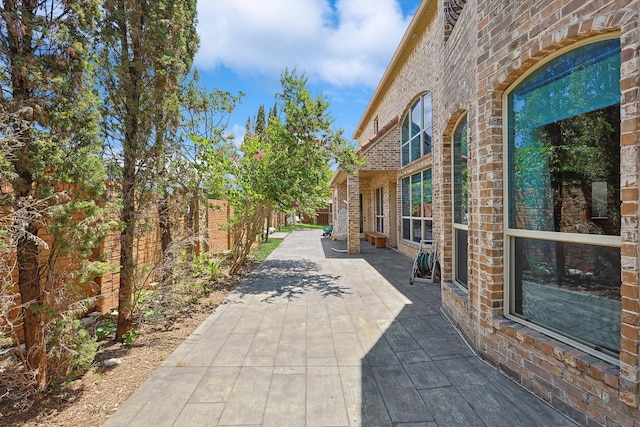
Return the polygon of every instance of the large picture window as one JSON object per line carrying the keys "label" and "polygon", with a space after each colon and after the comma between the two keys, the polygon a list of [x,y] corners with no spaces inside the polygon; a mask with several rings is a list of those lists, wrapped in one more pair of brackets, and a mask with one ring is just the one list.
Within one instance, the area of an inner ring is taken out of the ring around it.
{"label": "large picture window", "polygon": [[583,45],[551,60],[524,79],[507,96],[508,119],[507,174],[507,238],[509,261],[509,313],[603,354],[618,354],[620,345],[620,297],[621,275],[620,252],[620,43],[616,38]]}
{"label": "large picture window", "polygon": [[402,235],[404,240],[418,242],[422,239],[432,239],[433,207],[432,188],[432,171],[429,169],[413,175],[402,180]]}
{"label": "large picture window", "polygon": [[401,131],[401,160],[403,166],[412,162],[427,154],[431,153],[432,147],[432,101],[431,94],[429,93],[420,97],[413,105],[405,117],[402,124]]}
{"label": "large picture window", "polygon": [[454,243],[454,281],[466,288],[468,280],[468,205],[468,169],[467,165],[468,155],[468,133],[467,118],[465,115],[456,126],[453,137],[453,191],[454,221],[453,225]]}

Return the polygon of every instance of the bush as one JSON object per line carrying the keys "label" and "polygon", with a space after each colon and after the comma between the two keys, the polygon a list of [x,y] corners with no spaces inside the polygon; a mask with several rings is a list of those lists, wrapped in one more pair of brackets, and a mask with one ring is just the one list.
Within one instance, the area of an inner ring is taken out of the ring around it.
{"label": "bush", "polygon": [[79,320],[71,317],[63,316],[54,323],[47,344],[51,379],[62,377],[76,377],[84,373],[92,364],[99,346],[94,337],[90,335]]}

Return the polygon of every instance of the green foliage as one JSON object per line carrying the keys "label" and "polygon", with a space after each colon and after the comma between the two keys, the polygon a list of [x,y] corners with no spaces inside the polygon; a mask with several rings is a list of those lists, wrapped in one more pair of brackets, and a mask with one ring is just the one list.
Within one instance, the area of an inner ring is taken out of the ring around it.
{"label": "green foliage", "polygon": [[136,331],[132,329],[130,329],[124,333],[122,337],[123,339],[123,343],[130,346],[134,344],[137,335]]}
{"label": "green foliage", "polygon": [[116,326],[115,325],[112,321],[108,321],[108,322],[98,325],[95,330],[96,336],[96,338],[98,341],[106,338],[113,335],[114,334],[116,330]]}
{"label": "green foliage", "polygon": [[205,252],[194,258],[193,262],[194,276],[200,276],[206,274],[209,281],[213,281],[221,274],[222,268],[222,264],[217,260],[213,258],[209,252]]}
{"label": "green foliage", "polygon": [[260,242],[259,246],[252,251],[253,257],[258,261],[262,262],[282,243],[283,239],[276,239],[272,238],[267,242]]}
{"label": "green foliage", "polygon": [[249,120],[247,124],[247,133],[239,149],[227,140],[199,140],[202,161],[199,166],[208,171],[206,182],[212,194],[222,193],[232,206],[234,216],[229,225],[234,243],[232,250],[235,266],[231,268],[232,275],[244,261],[271,210],[287,213],[299,212],[314,215],[316,210],[325,205],[330,196],[328,184],[332,174],[331,165],[337,163],[346,170],[354,170],[362,163],[353,146],[347,143],[343,136],[343,131],[331,128],[333,120],[328,112],[329,104],[324,96],[312,97],[307,88],[307,77],[296,72],[285,71],[281,76],[282,92],[275,96],[280,103],[269,112],[267,123],[263,106],[259,109],[253,129]]}
{"label": "green foliage", "polygon": [[94,359],[99,345],[96,341],[82,325],[79,320],[69,316],[65,316],[58,319],[52,326],[47,345],[49,350],[50,366],[50,372],[53,377],[64,376],[69,376],[74,377],[80,375],[86,371],[92,363]]}

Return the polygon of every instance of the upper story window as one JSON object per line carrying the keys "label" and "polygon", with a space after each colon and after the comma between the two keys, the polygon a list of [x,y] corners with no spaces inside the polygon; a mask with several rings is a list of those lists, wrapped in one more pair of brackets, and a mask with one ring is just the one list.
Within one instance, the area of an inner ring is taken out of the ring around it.
{"label": "upper story window", "polygon": [[430,92],[419,98],[413,105],[403,120],[401,131],[401,161],[402,166],[406,165],[414,161],[427,154],[431,153],[432,149],[432,98]]}
{"label": "upper story window", "polygon": [[373,130],[374,134],[377,134],[379,131],[379,120],[377,115],[374,119],[373,124]]}

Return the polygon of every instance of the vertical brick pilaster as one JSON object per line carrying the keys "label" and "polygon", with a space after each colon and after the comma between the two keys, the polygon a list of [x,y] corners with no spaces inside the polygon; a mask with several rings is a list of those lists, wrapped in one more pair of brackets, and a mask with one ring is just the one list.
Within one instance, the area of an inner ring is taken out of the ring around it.
{"label": "vertical brick pilaster", "polygon": [[622,245],[621,252],[622,281],[621,290],[621,310],[620,397],[623,402],[634,408],[640,408],[640,397],[639,393],[640,381],[640,268],[638,241],[638,229],[640,213],[638,199],[640,192],[640,145],[640,103],[638,99],[638,75],[640,71],[640,59],[637,54],[640,30],[637,19],[627,19],[621,27],[621,141],[621,211],[622,215],[621,232]]}
{"label": "vertical brick pilaster", "polygon": [[360,220],[360,205],[359,196],[360,192],[359,179],[359,175],[349,175],[347,179],[348,225],[347,245],[348,253],[360,253],[360,232],[359,228]]}

